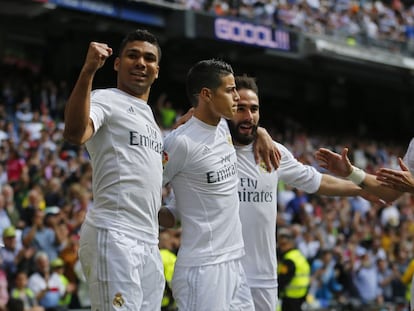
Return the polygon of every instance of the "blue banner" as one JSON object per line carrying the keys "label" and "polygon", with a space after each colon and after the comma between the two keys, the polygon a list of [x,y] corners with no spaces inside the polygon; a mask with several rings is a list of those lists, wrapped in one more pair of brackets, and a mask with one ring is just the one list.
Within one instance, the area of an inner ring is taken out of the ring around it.
{"label": "blue banner", "polygon": [[83,11],[96,14],[140,23],[155,26],[161,27],[165,27],[165,21],[162,15],[143,10],[136,8],[130,7],[132,6],[127,7],[119,4],[115,4],[115,2],[108,2],[88,0],[48,0],[48,3],[54,4],[58,6],[76,10]]}

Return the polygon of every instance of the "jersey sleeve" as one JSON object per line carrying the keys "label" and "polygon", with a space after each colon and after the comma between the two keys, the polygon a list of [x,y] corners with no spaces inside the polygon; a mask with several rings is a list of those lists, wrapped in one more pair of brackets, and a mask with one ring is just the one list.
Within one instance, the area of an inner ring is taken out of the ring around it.
{"label": "jersey sleeve", "polygon": [[295,187],[309,193],[315,193],[319,189],[321,182],[322,178],[322,174],[313,167],[309,165],[305,165],[297,160],[293,155],[287,148],[277,142],[276,144],[282,155],[281,162],[279,168],[279,175],[280,179],[291,186]]}
{"label": "jersey sleeve", "polygon": [[188,148],[187,143],[184,137],[185,136],[175,135],[176,133],[172,132],[165,138],[164,145],[164,162],[163,181],[163,185],[165,185],[173,179],[175,175],[179,173],[184,167],[188,154]]}
{"label": "jersey sleeve", "polygon": [[94,133],[96,133],[101,126],[105,123],[105,121],[110,114],[111,112],[111,108],[109,104],[108,105],[108,100],[105,96],[103,91],[99,90],[94,90],[91,95],[90,118],[92,120],[94,127]]}

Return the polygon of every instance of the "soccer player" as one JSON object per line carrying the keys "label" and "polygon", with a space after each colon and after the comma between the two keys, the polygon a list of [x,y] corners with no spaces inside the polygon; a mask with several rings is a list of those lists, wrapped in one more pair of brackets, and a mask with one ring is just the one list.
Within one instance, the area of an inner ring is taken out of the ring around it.
{"label": "soccer player", "polygon": [[165,282],[163,272],[163,267],[158,248],[158,211],[161,205],[162,177],[162,155],[163,147],[162,134],[154,119],[153,113],[147,102],[153,82],[158,78],[161,50],[155,36],[146,30],[139,29],[128,34],[121,43],[118,54],[114,62],[114,69],[117,73],[117,87],[92,91],[93,80],[96,73],[113,53],[112,48],[105,43],[91,42],[81,72],[65,107],[65,125],[64,136],[69,142],[80,145],[85,143],[91,158],[93,170],[93,189],[94,205],[87,213],[81,232],[79,253],[83,271],[89,285],[92,310],[117,310],[122,307],[126,310],[160,310]]}
{"label": "soccer player", "polygon": [[240,215],[243,231],[243,236],[246,255],[241,259],[253,297],[256,311],[271,311],[276,310],[277,300],[277,274],[276,243],[277,187],[279,179],[289,185],[310,193],[333,196],[353,196],[361,194],[362,189],[350,182],[324,174],[319,173],[316,169],[308,165],[304,165],[298,161],[286,147],[279,143],[274,142],[282,156],[278,169],[268,173],[254,160],[252,147],[257,135],[256,131],[259,124],[260,114],[260,106],[258,94],[258,87],[253,77],[243,76],[236,76],[235,82],[240,98],[235,116],[228,123],[236,150],[238,169],[238,192],[240,203]]}
{"label": "soccer player", "polygon": [[198,62],[189,71],[186,81],[187,93],[194,107],[194,116],[165,138],[165,150],[168,160],[164,169],[164,183],[170,182],[174,190],[177,212],[180,216],[182,228],[181,244],[178,254],[172,284],[173,294],[179,310],[183,311],[226,310],[254,310],[253,301],[240,260],[244,253],[244,249],[239,211],[239,202],[237,194],[237,160],[229,130],[223,118],[231,119],[236,111],[239,98],[235,83],[232,66],[222,61],[212,59]]}

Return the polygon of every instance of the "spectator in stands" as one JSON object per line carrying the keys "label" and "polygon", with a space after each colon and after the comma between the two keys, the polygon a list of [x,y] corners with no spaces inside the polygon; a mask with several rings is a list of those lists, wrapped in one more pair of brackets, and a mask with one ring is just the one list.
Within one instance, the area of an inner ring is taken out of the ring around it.
{"label": "spectator in stands", "polygon": [[400,301],[406,297],[407,292],[407,288],[406,284],[402,281],[402,277],[408,268],[411,260],[408,256],[408,252],[403,248],[399,244],[394,251],[395,255],[395,259],[392,264],[392,268],[396,277],[392,280],[393,293],[393,297]]}
{"label": "spectator in stands", "polygon": [[[36,210],[40,210],[44,211],[46,207],[46,203],[44,199],[43,193],[43,189],[39,185],[31,187],[28,191],[27,195],[23,197],[21,204],[21,217],[27,227],[32,225],[33,216]],[[19,191],[20,195],[22,193]],[[30,176],[29,179],[30,181]]]}
{"label": "spectator in stands", "polygon": [[295,194],[295,197],[287,203],[286,208],[286,212],[288,216],[289,222],[290,224],[294,224],[297,223],[302,224],[306,216],[305,205],[309,202],[308,199],[308,194],[300,189],[294,188],[293,190]]}
{"label": "spectator in stands", "polygon": [[358,297],[363,305],[381,305],[383,302],[383,298],[379,284],[376,264],[369,253],[364,247],[358,246],[355,251],[354,255],[351,257],[352,273],[352,280],[357,290]]}
{"label": "spectator in stands", "polygon": [[61,306],[65,309],[69,308],[72,299],[72,295],[76,290],[76,285],[75,283],[71,283],[65,275],[64,273],[65,271],[65,264],[63,260],[61,258],[57,257],[57,258],[51,261],[50,263],[51,273],[56,273],[60,278],[62,284],[64,288],[64,294],[60,296],[59,305]]}
{"label": "spectator in stands", "polygon": [[378,275],[378,282],[381,292],[382,297],[383,295],[384,302],[393,302],[394,300],[393,289],[392,283],[397,276],[395,274],[393,270],[389,265],[388,261],[384,258],[380,258],[376,259]]}
{"label": "spectator in stands", "polygon": [[5,149],[0,145],[0,179],[0,187],[1,187],[6,184],[7,184],[7,174],[4,162],[2,161],[1,160],[3,152],[1,151]]}
{"label": "spectator in stands", "polygon": [[39,111],[35,110],[33,113],[32,118],[30,121],[23,123],[23,126],[24,130],[28,132],[30,142],[38,144],[42,134],[41,133],[45,125],[45,124],[41,122],[40,115]]}
{"label": "spectator in stands", "polygon": [[156,114],[158,115],[159,113],[158,119],[159,119],[158,123],[159,123],[163,131],[165,131],[172,128],[176,120],[177,113],[173,106],[172,102],[171,101],[165,93],[162,93],[157,100]]}
{"label": "spectator in stands", "polygon": [[29,95],[27,95],[22,98],[21,102],[18,103],[16,109],[15,117],[18,122],[23,123],[29,122],[32,121],[33,117],[32,105],[31,104],[31,99]]}
{"label": "spectator in stands", "polygon": [[329,307],[334,301],[334,300],[338,300],[339,295],[343,289],[342,285],[337,280],[336,262],[331,249],[323,249],[320,253],[317,259],[312,262],[311,269],[311,282],[310,289],[308,294],[313,296],[319,302],[318,305],[323,308]]}
{"label": "spectator in stands", "polygon": [[52,260],[59,256],[58,255],[60,242],[58,240],[54,229],[50,228],[45,225],[45,210],[35,209],[32,219],[32,225],[25,228],[22,235],[23,243],[24,247],[34,247],[37,251],[41,251],[45,252],[48,256],[48,260]]}
{"label": "spectator in stands", "polygon": [[278,293],[281,300],[281,311],[300,311],[307,295],[311,279],[311,272],[309,263],[296,247],[296,243],[292,234],[287,228],[280,228],[278,232],[277,244],[279,249],[278,280]]}
{"label": "spectator in stands", "polygon": [[387,255],[384,249],[382,248],[381,243],[381,238],[380,234],[376,233],[372,238],[372,241],[370,249],[370,251],[374,259],[378,261],[380,259],[386,260],[388,263],[387,259]]}
{"label": "spectator in stands", "polygon": [[333,249],[337,243],[337,239],[338,233],[335,223],[336,223],[336,217],[338,210],[337,211],[333,205],[331,209],[325,208],[323,214],[321,223],[315,233],[320,241],[321,245],[321,248],[326,249]]}
{"label": "spectator in stands", "polygon": [[62,187],[62,182],[58,177],[54,177],[50,176],[52,177],[46,181],[45,194],[44,196],[45,200],[46,206],[56,206],[60,207],[64,205],[65,197],[64,198],[64,193]]}
{"label": "spectator in stands", "polygon": [[[10,298],[22,300],[24,307],[24,311],[44,311],[44,308],[39,305],[35,295],[32,290],[28,286],[28,277],[27,273],[23,271],[19,271],[15,276],[14,285],[11,289],[10,294]],[[10,311],[15,311],[14,309],[10,309]]]}
{"label": "spectator in stands", "polygon": [[303,229],[302,238],[298,241],[297,242],[297,246],[298,248],[301,252],[307,259],[309,263],[312,263],[313,259],[317,257],[321,248],[321,242],[318,238],[318,232],[317,232],[314,227],[313,229],[309,228],[305,229],[306,228]]}
{"label": "spectator in stands", "polygon": [[28,282],[28,286],[33,292],[40,306],[44,307],[46,311],[62,311],[67,309],[59,305],[60,299],[65,295],[65,287],[61,280],[60,276],[56,272],[52,272],[50,268],[50,263],[48,255],[42,251],[38,251],[35,256],[35,260],[36,272],[32,274],[29,278]]}
{"label": "spectator in stands", "polygon": [[[77,276],[75,272],[75,266],[78,260],[79,242],[79,236],[76,232],[72,232],[69,236],[69,240],[65,247],[60,251],[59,257],[63,260],[65,265],[65,269],[64,273],[70,283],[75,284],[78,282]],[[60,227],[68,227],[64,224],[61,224]]]}
{"label": "spectator in stands", "polygon": [[5,209],[12,225],[20,229],[24,226],[24,223],[22,223],[20,213],[16,206],[15,202],[14,191],[13,187],[9,184],[5,183],[7,184],[2,185],[1,188],[1,193],[3,194],[5,202]]}
{"label": "spectator in stands", "polygon": [[3,230],[2,235],[2,239],[5,247],[0,248],[0,255],[3,261],[2,266],[7,275],[9,285],[12,286],[20,263],[24,258],[24,251],[21,245],[22,244],[18,245],[16,239],[16,230],[14,226],[9,226]]}
{"label": "spectator in stands", "polygon": [[8,159],[6,163],[7,177],[8,182],[14,187],[16,186],[25,170],[27,170],[26,162],[24,158],[20,155],[18,150],[14,147],[13,146],[11,150],[10,150]]}
{"label": "spectator in stands", "polygon": [[6,203],[7,204],[5,196],[0,191],[0,232],[3,232],[3,230],[12,225],[6,209],[7,207]]}

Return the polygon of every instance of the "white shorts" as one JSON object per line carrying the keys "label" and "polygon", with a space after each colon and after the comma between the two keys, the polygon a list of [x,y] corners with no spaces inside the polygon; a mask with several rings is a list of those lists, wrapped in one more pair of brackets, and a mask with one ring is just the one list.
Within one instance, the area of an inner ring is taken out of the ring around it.
{"label": "white shorts", "polygon": [[81,232],[79,255],[83,272],[89,285],[91,305],[91,310],[108,311],[115,310],[136,311],[140,310],[147,311],[160,310],[165,283],[162,262],[157,245],[150,245],[141,241],[135,240],[117,232],[104,229],[96,228],[84,222]]}
{"label": "white shorts", "polygon": [[176,266],[172,282],[172,291],[177,304],[178,310],[183,311],[254,311],[253,301],[240,260],[233,260],[226,262],[217,264],[194,267],[188,267]]}
{"label": "white shorts", "polygon": [[251,291],[254,303],[255,309],[255,311],[274,311],[276,310],[278,297],[277,287],[273,287],[275,288],[251,288]]}

